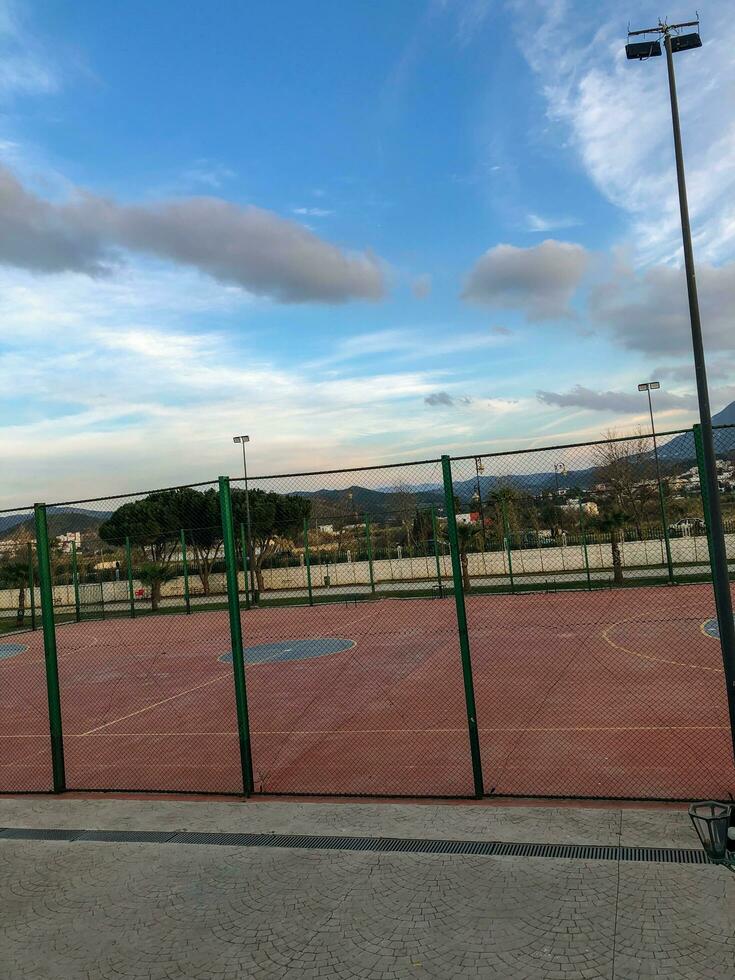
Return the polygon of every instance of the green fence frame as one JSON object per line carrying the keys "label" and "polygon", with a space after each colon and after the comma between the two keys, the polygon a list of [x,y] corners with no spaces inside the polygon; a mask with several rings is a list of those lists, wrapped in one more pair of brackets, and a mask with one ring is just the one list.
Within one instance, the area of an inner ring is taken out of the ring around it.
{"label": "green fence frame", "polygon": [[442,595],[442,579],[441,566],[438,537],[438,529],[435,506],[431,505],[432,530],[433,536],[438,587],[440,596]]}
{"label": "green fence frame", "polygon": [[62,719],[60,698],[53,598],[53,587],[51,571],[46,504],[36,502],[34,509],[36,544],[39,572],[39,581],[41,596],[41,608],[50,735],[53,787],[54,793],[63,792],[66,788]]}
{"label": "green fence frame", "polygon": [[130,540],[127,536],[125,540],[126,560],[126,568],[131,618],[136,618],[134,585],[133,580],[132,557]]}
{"label": "green fence frame", "polygon": [[458,541],[450,456],[444,455],[442,459],[442,469],[447,519],[447,527],[450,546],[455,604],[468,726],[468,730],[475,794],[478,799],[484,795],[484,789],[474,688],[469,638]]}
{"label": "green fence frame", "polygon": [[180,535],[180,544],[182,560],[183,580],[184,597],[186,612],[188,616],[191,612],[191,608],[189,580],[186,540],[185,531],[181,528]]}
{"label": "green fence frame", "polygon": [[310,553],[308,538],[308,518],[304,518],[303,527],[304,554],[305,558],[305,563],[309,604],[313,607],[313,597],[311,572]]}
{"label": "green fence frame", "polygon": [[74,596],[75,614],[76,622],[80,622],[81,616],[81,610],[78,567],[76,547],[76,543],[72,540],[71,544],[72,566],[72,576]]}
{"label": "green fence frame", "polygon": [[375,594],[376,590],[373,561],[372,543],[370,517],[366,515],[365,525],[369,570],[370,584],[372,593]]}
{"label": "green fence frame", "polygon": [[226,575],[234,684],[243,790],[244,796],[250,796],[254,790],[252,759],[241,621],[240,612],[238,576],[234,535],[231,497],[229,477],[219,476],[219,496],[226,568]]}
{"label": "green fence frame", "polygon": [[33,546],[29,540],[27,547],[28,553],[28,578],[31,616],[31,626],[33,631],[37,629],[36,618],[35,585],[34,565],[33,558]]}

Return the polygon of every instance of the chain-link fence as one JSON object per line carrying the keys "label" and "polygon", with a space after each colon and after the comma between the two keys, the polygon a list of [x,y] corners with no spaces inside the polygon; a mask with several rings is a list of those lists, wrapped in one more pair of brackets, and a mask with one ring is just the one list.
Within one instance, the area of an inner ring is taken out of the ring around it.
{"label": "chain-link fence", "polygon": [[[695,433],[686,431],[584,444],[349,470],[229,480],[0,512],[0,791],[92,789],[233,793],[428,796],[513,795],[684,799],[732,792],[735,775]],[[720,427],[715,434],[728,555],[735,561],[735,427]]]}

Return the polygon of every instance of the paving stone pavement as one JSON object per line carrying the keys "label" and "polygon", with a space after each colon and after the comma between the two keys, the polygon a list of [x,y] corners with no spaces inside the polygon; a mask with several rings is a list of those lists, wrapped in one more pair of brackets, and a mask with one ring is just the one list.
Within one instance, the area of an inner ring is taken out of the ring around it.
{"label": "paving stone pavement", "polygon": [[[0,980],[179,980],[377,978],[506,978],[514,980],[593,978],[636,980],[643,978],[730,980],[735,976],[735,876],[715,867],[597,861],[237,847],[0,840]],[[362,834],[555,842],[563,828],[589,836],[597,823],[603,844],[622,840],[628,814],[625,843],[693,846],[676,811],[430,806],[371,804],[236,804],[129,802],[109,800],[0,800],[0,826],[263,831]]]}

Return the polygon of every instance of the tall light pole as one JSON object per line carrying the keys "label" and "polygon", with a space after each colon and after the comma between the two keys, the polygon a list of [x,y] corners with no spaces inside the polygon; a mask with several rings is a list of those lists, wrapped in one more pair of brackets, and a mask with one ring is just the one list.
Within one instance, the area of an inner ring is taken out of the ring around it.
{"label": "tall light pole", "polygon": [[[250,440],[249,435],[239,435],[232,438],[234,443],[240,443],[242,447],[244,478],[246,519],[246,531],[248,555],[248,565],[250,576],[250,590],[254,600],[256,599],[257,592],[254,569],[254,553],[252,539],[251,521],[249,495],[246,452],[246,445]],[[247,592],[247,579],[245,584]]]}
{"label": "tall light pole", "polygon": [[638,384],[638,390],[647,392],[655,461],[662,525],[662,530],[664,538],[669,581],[672,585],[674,581],[673,565],[671,553],[664,494],[661,476],[652,406],[651,390],[657,390],[661,387],[659,381],[653,381]]}
{"label": "tall light pole", "polygon": [[478,455],[475,459],[477,490],[481,528],[481,535],[483,550],[483,555],[486,551],[486,536],[484,511],[481,488],[480,474],[484,473],[484,466],[480,457]]}
{"label": "tall light pole", "polygon": [[[629,33],[629,37],[653,34],[663,38],[666,53],[684,256],[690,320],[700,419],[705,480],[707,485],[706,516],[710,535],[714,593],[726,686],[733,751],[735,756],[735,630],[724,529],[722,519],[708,388],[693,255],[673,58],[673,53],[702,46],[699,33],[678,34],[682,28],[700,26],[698,21],[669,25],[660,21],[656,27]],[[626,44],[627,58],[640,60],[662,54],[659,39]]]}

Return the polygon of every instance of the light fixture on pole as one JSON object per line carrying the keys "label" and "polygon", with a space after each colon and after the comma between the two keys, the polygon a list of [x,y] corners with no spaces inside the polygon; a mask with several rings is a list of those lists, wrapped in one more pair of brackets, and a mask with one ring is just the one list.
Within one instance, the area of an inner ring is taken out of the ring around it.
{"label": "light fixture on pole", "polygon": [[674,584],[674,575],[668,528],[666,508],[658,454],[651,395],[651,391],[660,389],[660,383],[655,381],[638,384],[638,391],[647,391],[656,471],[663,533],[669,580],[670,584]]}
{"label": "light fixture on pole", "polygon": [[[698,399],[704,476],[707,490],[705,503],[710,542],[714,592],[728,704],[732,748],[735,756],[735,626],[730,588],[728,563],[720,500],[713,432],[697,290],[683,156],[673,53],[701,47],[699,20],[674,24],[659,21],[657,26],[628,33],[628,38],[654,34],[656,40],[627,42],[626,50],[627,58],[641,60],[661,54],[661,38],[666,55],[683,247],[693,352]],[[692,32],[681,34],[685,28],[696,28]]]}
{"label": "light fixture on pole", "polygon": [[[248,557],[247,555],[250,577],[250,590],[254,601],[257,601],[257,592],[254,569],[254,553],[252,539],[251,519],[247,468],[246,445],[250,440],[249,435],[238,435],[233,438],[233,443],[242,444],[245,497],[246,521],[246,530]],[[246,579],[245,587],[247,592],[248,584]]]}
{"label": "light fixture on pole", "polygon": [[559,493],[559,476],[566,476],[567,472],[566,465],[562,462],[558,462],[554,464],[555,484],[556,495],[558,499]]}

